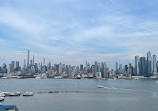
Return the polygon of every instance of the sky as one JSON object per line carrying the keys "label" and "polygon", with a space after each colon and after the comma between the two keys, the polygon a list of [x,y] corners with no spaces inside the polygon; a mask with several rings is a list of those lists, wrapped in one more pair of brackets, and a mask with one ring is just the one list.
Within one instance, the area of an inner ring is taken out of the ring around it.
{"label": "sky", "polygon": [[23,64],[23,60],[27,58],[27,50],[29,49],[31,53],[31,59],[34,53],[35,57],[35,62],[42,62],[45,57],[47,62],[58,63],[62,62],[62,63],[75,65],[84,64],[87,59],[91,64],[95,61],[101,62],[102,61],[106,61],[109,67],[113,67],[116,61],[122,64],[128,64],[128,62],[134,62],[134,56],[137,55],[142,56],[146,56],[146,53],[150,50],[152,54],[158,55],[158,0],[8,0],[0,0],[0,65],[4,63],[9,63],[13,60],[20,61],[21,65]]}

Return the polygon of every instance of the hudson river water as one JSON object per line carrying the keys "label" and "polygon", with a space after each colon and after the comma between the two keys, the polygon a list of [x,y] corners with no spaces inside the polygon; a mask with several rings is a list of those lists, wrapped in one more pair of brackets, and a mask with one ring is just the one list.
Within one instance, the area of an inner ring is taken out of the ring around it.
{"label": "hudson river water", "polygon": [[[6,105],[17,105],[20,111],[116,111],[114,110],[121,111],[158,111],[158,85],[155,80],[112,80],[110,79],[106,80],[84,79],[79,80],[71,79],[43,79],[39,80],[35,79],[0,79],[0,90],[2,91],[13,92],[18,91],[22,92],[29,91],[37,92],[55,90],[62,92],[56,93],[35,93],[35,95],[31,97],[22,97],[24,96],[16,97],[6,97],[4,102],[1,104]],[[101,85],[105,88],[97,88],[97,85]],[[66,94],[65,91],[72,91]]]}

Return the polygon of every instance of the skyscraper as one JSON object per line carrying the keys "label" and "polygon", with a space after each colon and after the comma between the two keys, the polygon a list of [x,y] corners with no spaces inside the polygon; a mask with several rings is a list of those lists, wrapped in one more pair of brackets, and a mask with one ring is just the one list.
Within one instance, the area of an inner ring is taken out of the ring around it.
{"label": "skyscraper", "polygon": [[156,55],[153,55],[153,62],[152,60],[153,66],[152,64],[153,68],[153,75],[157,75],[157,71],[156,62]]}
{"label": "skyscraper", "polygon": [[84,70],[83,69],[83,65],[81,63],[80,65],[80,71]]}
{"label": "skyscraper", "polygon": [[26,68],[26,60],[24,58],[24,65],[23,66],[25,70]]}
{"label": "skyscraper", "polygon": [[19,71],[19,61],[16,61],[16,68],[15,66],[16,71]]}
{"label": "skyscraper", "polygon": [[11,64],[11,73],[15,71],[15,61],[12,61]]}
{"label": "skyscraper", "polygon": [[122,74],[123,72],[122,64],[119,64],[119,74]]}
{"label": "skyscraper", "polygon": [[33,66],[34,64],[34,54],[33,56]]}
{"label": "skyscraper", "polygon": [[60,62],[59,67],[59,74],[62,74],[62,64]]}
{"label": "skyscraper", "polygon": [[132,74],[132,65],[133,64],[129,63],[129,68],[128,72],[129,70],[129,74]]}
{"label": "skyscraper", "polygon": [[116,62],[115,69],[116,69],[116,73],[117,75],[119,71],[118,70],[118,62]]}
{"label": "skyscraper", "polygon": [[98,72],[98,66],[99,68],[98,64],[98,63],[99,62],[95,61],[94,69],[95,73]]}
{"label": "skyscraper", "polygon": [[139,56],[135,56],[135,75],[139,75]]}
{"label": "skyscraper", "polygon": [[43,60],[43,66],[45,66],[45,57]]}
{"label": "skyscraper", "polygon": [[27,61],[27,67],[29,67],[29,60],[30,54],[30,50],[28,50]]}
{"label": "skyscraper", "polygon": [[141,76],[146,76],[146,62],[145,57],[140,57],[140,61],[139,68],[140,72],[139,70]]}
{"label": "skyscraper", "polygon": [[150,50],[147,54],[147,76],[151,76],[152,72],[151,59],[151,55]]}

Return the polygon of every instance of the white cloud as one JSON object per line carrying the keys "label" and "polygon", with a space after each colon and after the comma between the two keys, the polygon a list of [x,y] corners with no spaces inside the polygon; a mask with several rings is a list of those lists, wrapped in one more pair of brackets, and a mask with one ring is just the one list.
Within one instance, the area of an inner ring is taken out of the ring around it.
{"label": "white cloud", "polygon": [[[158,40],[157,36],[158,22],[153,20],[142,19],[138,16],[126,13],[132,10],[121,2],[117,3],[116,1],[112,0],[108,0],[103,5],[101,1],[96,1],[86,5],[89,1],[78,0],[77,3],[71,0],[64,1],[60,0],[54,4],[61,7],[59,9],[54,11],[54,7],[50,8],[53,1],[40,1],[40,6],[44,6],[41,13],[41,9],[35,9],[32,5],[28,12],[26,6],[25,8],[19,7],[16,10],[16,7],[13,8],[11,4],[5,7],[0,7],[0,26],[6,26],[8,30],[1,35],[0,36],[3,37],[3,35],[8,36],[8,33],[11,34],[14,39],[10,40],[4,37],[1,41],[2,41],[1,47],[5,47],[6,43],[10,47],[14,46],[15,50],[20,47],[23,49],[27,49],[34,50],[34,53],[39,57],[40,61],[44,57],[51,61],[61,61],[74,64],[84,62],[85,58],[91,61],[99,60],[98,61],[104,60],[113,62],[119,59],[126,62],[131,61],[134,55],[141,55],[145,54],[149,50],[156,51],[155,47],[158,47],[157,40]],[[65,2],[72,3],[72,6],[77,6],[77,8],[73,7],[75,9],[69,9],[70,7],[64,6]],[[16,52],[16,54],[12,54],[7,57],[11,59],[12,55],[15,60],[16,56],[13,55],[22,55]],[[88,6],[86,7],[80,7],[82,6]],[[99,5],[100,9],[97,9]],[[31,9],[34,12],[30,12]],[[20,43],[20,46],[16,46]],[[9,54],[9,49],[7,53]],[[2,55],[0,58],[3,58]],[[39,50],[37,52],[35,50]]]}

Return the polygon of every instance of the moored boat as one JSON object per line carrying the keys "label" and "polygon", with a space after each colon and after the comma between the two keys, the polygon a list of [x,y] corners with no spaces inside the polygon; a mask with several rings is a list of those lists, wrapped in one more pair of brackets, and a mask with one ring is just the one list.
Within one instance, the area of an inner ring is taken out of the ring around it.
{"label": "moored boat", "polygon": [[5,94],[2,92],[0,92],[0,97],[5,97]]}
{"label": "moored boat", "polygon": [[1,77],[1,79],[9,79],[11,77]]}
{"label": "moored boat", "polygon": [[23,93],[23,96],[33,96],[35,94],[32,92],[27,92]]}
{"label": "moored boat", "polygon": [[20,96],[22,94],[19,92],[13,92],[8,94],[10,95],[8,96]]}
{"label": "moored boat", "polygon": [[4,101],[4,97],[0,97],[0,101]]}
{"label": "moored boat", "polygon": [[10,92],[3,92],[5,96],[9,96]]}

